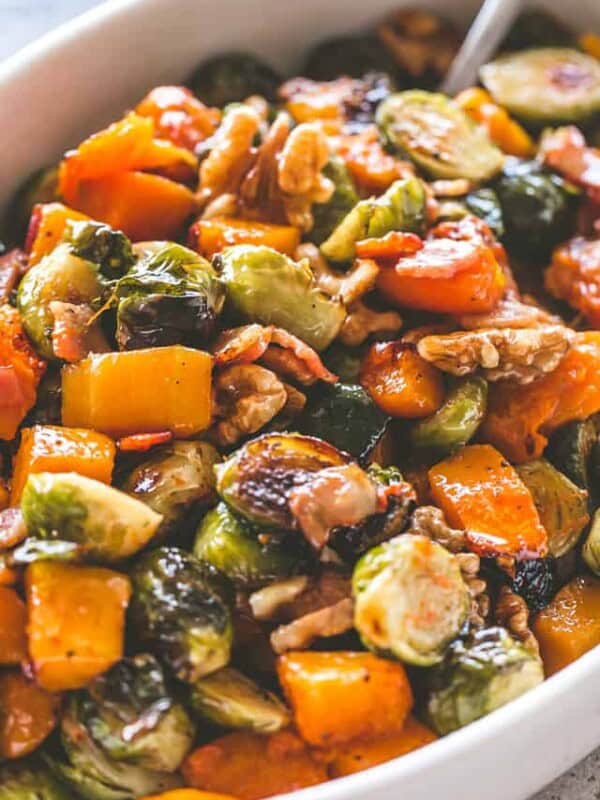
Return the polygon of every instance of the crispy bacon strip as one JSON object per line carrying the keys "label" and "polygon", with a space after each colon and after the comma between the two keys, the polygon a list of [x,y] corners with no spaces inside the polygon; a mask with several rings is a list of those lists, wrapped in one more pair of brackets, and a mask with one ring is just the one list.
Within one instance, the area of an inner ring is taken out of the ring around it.
{"label": "crispy bacon strip", "polygon": [[591,199],[596,203],[600,203],[600,149],[588,147],[581,131],[576,126],[565,126],[557,129],[547,134],[542,138],[539,155],[548,166],[559,172],[570,181],[585,189]]}
{"label": "crispy bacon strip", "polygon": [[173,439],[173,433],[170,431],[161,431],[159,432],[135,434],[120,438],[117,443],[119,450],[127,452],[145,452],[157,445],[169,442]]}

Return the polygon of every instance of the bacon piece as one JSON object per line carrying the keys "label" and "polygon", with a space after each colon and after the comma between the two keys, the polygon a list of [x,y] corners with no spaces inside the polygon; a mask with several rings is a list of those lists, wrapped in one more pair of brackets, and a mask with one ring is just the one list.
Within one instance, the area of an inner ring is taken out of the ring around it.
{"label": "bacon piece", "polygon": [[277,345],[292,352],[310,371],[316,379],[331,383],[336,383],[338,378],[325,367],[316,351],[300,339],[282,328],[274,327],[272,334],[272,344]]}
{"label": "bacon piece", "polygon": [[220,366],[233,363],[251,363],[259,359],[266,350],[272,338],[272,326],[267,327],[257,324],[252,324],[232,329],[223,331],[218,338],[212,349],[215,361],[215,365]]}
{"label": "bacon piece", "polygon": [[600,203],[600,149],[588,147],[581,131],[576,126],[567,126],[556,129],[545,135],[542,139],[539,154],[546,165],[559,172],[566,178],[573,183],[584,188],[593,202]]}
{"label": "bacon piece", "polygon": [[28,259],[26,253],[18,248],[14,248],[4,255],[0,257],[0,303],[7,301],[11,292],[15,287],[19,279],[26,271]]}
{"label": "bacon piece", "polygon": [[279,627],[271,634],[270,641],[275,653],[280,654],[292,650],[308,649],[315,639],[339,635],[353,628],[354,620],[354,605],[351,598],[346,598],[331,606],[315,611],[297,619],[290,623]]}
{"label": "bacon piece", "polygon": [[127,452],[145,452],[157,445],[169,442],[173,439],[173,435],[172,431],[160,431],[160,432],[136,434],[120,438],[117,443],[119,450]]}
{"label": "bacon piece", "polygon": [[384,259],[396,259],[402,256],[412,254],[423,248],[423,242],[420,237],[413,233],[393,231],[380,238],[370,238],[358,241],[356,244],[356,255],[361,258]]}
{"label": "bacon piece", "polygon": [[94,315],[93,309],[86,305],[80,305],[59,301],[52,301],[49,306],[54,319],[52,334],[53,351],[56,357],[69,362],[76,362],[83,359],[92,351],[105,350],[102,343],[99,348],[94,345],[93,340],[95,332],[90,323]]}

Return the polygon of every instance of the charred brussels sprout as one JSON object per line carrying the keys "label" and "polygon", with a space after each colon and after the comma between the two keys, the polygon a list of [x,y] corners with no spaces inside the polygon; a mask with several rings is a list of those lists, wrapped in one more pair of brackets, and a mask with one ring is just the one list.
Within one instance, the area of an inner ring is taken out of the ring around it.
{"label": "charred brussels sprout", "polygon": [[469,591],[463,580],[457,559],[442,546],[421,535],[403,534],[367,552],[355,567],[352,582],[355,601],[355,626],[364,644],[374,651],[391,655],[408,663],[420,666],[430,666],[441,662],[448,645],[458,634],[467,616],[470,605]]}
{"label": "charred brussels sprout", "polygon": [[174,788],[179,785],[179,780],[169,773],[147,768],[110,757],[95,740],[88,726],[86,715],[87,708],[80,700],[79,694],[74,694],[70,697],[61,722],[61,741],[65,759],[51,759],[52,768],[70,787],[77,795],[88,800],[136,800],[140,797]]}
{"label": "charred brussels sprout", "polygon": [[192,682],[226,665],[229,661],[232,638],[232,627],[229,596],[222,579],[211,566],[200,561],[194,556],[180,549],[163,547],[145,554],[137,563],[132,573],[133,595],[130,607],[134,629],[139,640],[155,652],[180,680]]}
{"label": "charred brussels sprout", "polygon": [[466,207],[469,212],[483,220],[490,228],[498,239],[504,236],[505,230],[502,211],[498,195],[494,189],[487,187],[473,191],[466,195],[464,202]]}
{"label": "charred brussels sprout", "polygon": [[322,41],[310,50],[301,72],[305,76],[317,81],[326,81],[333,80],[342,75],[359,78],[371,71],[394,74],[397,70],[394,60],[382,45],[378,37],[373,36],[356,36],[338,37]]}
{"label": "charred brussels sprout", "polygon": [[574,37],[572,32],[556,17],[540,9],[532,9],[521,13],[514,23],[502,45],[502,50],[515,51],[538,47],[570,46],[574,44]]}
{"label": "charred brussels sprout", "polygon": [[574,49],[563,47],[547,47],[506,54],[483,66],[480,71],[481,80],[496,102],[520,119],[535,126],[585,121],[600,111],[600,63],[592,57]]}
{"label": "charred brussels sprout", "polygon": [[50,307],[53,301],[59,301],[80,304],[89,304],[101,296],[103,289],[97,265],[74,254],[66,242],[58,246],[28,271],[20,283],[17,295],[17,305],[25,331],[39,354],[48,359],[54,359],[52,336],[54,317]]}
{"label": "charred brussels sprout", "polygon": [[309,235],[310,240],[319,245],[327,239],[335,228],[359,201],[359,198],[354,183],[346,166],[342,159],[336,156],[331,156],[329,161],[323,170],[323,174],[334,183],[334,192],[329,201],[325,203],[318,203],[313,205],[312,210],[314,221],[314,225]]}
{"label": "charred brussels sprout", "polygon": [[598,434],[593,420],[589,418],[583,421],[574,421],[562,426],[554,432],[550,438],[545,454],[551,463],[581,489],[592,490],[591,468],[594,451],[598,445]]}
{"label": "charred brussels sprout", "polygon": [[199,441],[187,442],[180,441],[155,449],[150,457],[137,466],[124,482],[122,489],[132,497],[147,504],[152,510],[162,515],[163,520],[157,532],[157,537],[161,537],[171,532],[185,516],[187,511],[194,505],[206,505],[212,502],[215,496],[214,466],[220,459],[218,452],[211,444]]}
{"label": "charred brussels sprout", "polygon": [[231,312],[247,321],[282,327],[300,338],[317,350],[324,350],[338,334],[347,313],[341,301],[328,297],[316,287],[308,261],[296,262],[267,246],[239,245],[227,248],[215,257],[214,263],[226,287],[227,305]]}
{"label": "charred brussels sprout", "polygon": [[362,363],[369,346],[368,344],[356,347],[349,347],[336,340],[322,355],[322,359],[328,369],[340,378],[341,382],[353,384],[357,383]]}
{"label": "charred brussels sprout", "polygon": [[103,223],[92,221],[71,221],[68,227],[65,239],[71,246],[73,253],[77,256],[97,264],[102,275],[108,279],[118,278],[125,274],[134,264],[135,260],[130,240],[125,234]]}
{"label": "charred brussels sprout", "polygon": [[461,109],[444,95],[417,90],[413,90],[392,95],[379,106],[377,113],[377,122],[384,137],[399,153],[407,155],[420,167],[434,178],[464,178],[476,182],[482,182],[494,176],[502,167],[503,155],[491,142],[487,135],[471,121]]}
{"label": "charred brussels sprout", "polygon": [[382,196],[369,198],[361,201],[345,216],[321,246],[321,251],[325,257],[336,262],[347,262],[354,258],[356,241],[367,238],[377,238],[395,230],[420,232],[425,222],[426,204],[426,194],[422,183],[417,177],[411,177],[394,182]]}
{"label": "charred brussels sprout", "polygon": [[323,390],[308,403],[302,415],[297,421],[297,428],[302,433],[324,439],[340,449],[348,452],[356,458],[363,459],[371,452],[385,432],[390,418],[376,406],[368,393],[359,385],[338,383]]}
{"label": "charred brussels sprout", "polygon": [[415,505],[415,497],[411,485],[405,482],[399,470],[393,466],[383,468],[375,463],[368,466],[367,473],[375,482],[387,487],[394,486],[398,491],[388,493],[387,508],[383,512],[374,514],[357,525],[334,528],[329,545],[336,552],[348,563],[355,563],[359,557],[375,546],[391,539],[401,533],[406,527]]}
{"label": "charred brussels sprout", "polygon": [[51,771],[47,766],[37,759],[29,759],[3,764],[0,768],[0,800],[72,800],[72,793]]}
{"label": "charred brussels sprout", "polygon": [[216,319],[222,308],[224,300],[224,288],[207,260],[187,248],[177,244],[169,244],[142,259],[125,275],[119,280],[116,287],[117,305],[117,339],[120,349],[124,350],[180,344],[193,347],[204,347],[214,334]]}
{"label": "charred brussels sprout", "polygon": [[495,185],[500,202],[506,231],[505,235],[508,244],[516,251],[522,252],[542,261],[555,245],[564,240],[571,233],[578,195],[577,191],[568,185],[557,175],[544,171],[537,161],[527,162],[512,158],[506,160],[503,171]]}
{"label": "charred brussels sprout", "polygon": [[443,405],[432,415],[416,423],[412,429],[410,436],[412,444],[418,448],[425,448],[438,451],[449,452],[469,442],[476,432],[485,415],[487,402],[487,383],[484,379],[476,377],[459,380],[450,390]]}
{"label": "charred brussels sprout", "polygon": [[251,589],[258,588],[274,581],[288,577],[299,571],[307,563],[307,552],[302,540],[265,535],[259,536],[259,532],[251,524],[234,514],[225,503],[220,503],[206,514],[197,531],[194,547],[194,553],[199,559],[212,565],[229,578],[238,589]]}
{"label": "charred brussels sprout", "polygon": [[544,677],[541,661],[532,655],[502,628],[490,628],[477,631],[465,640],[459,639],[452,644],[443,663],[433,671],[430,680],[431,690],[427,705],[428,716],[436,731],[443,735],[462,727],[504,705],[542,682]]}
{"label": "charred brussels sprout", "polygon": [[218,493],[232,509],[250,521],[260,526],[284,530],[294,529],[295,524],[288,506],[288,492],[309,480],[315,472],[330,467],[341,466],[350,462],[350,458],[328,443],[316,438],[294,434],[266,434],[247,443],[235,452],[224,462],[216,467]]}
{"label": "charred brussels sprout", "polygon": [[284,704],[273,694],[260,688],[257,684],[234,668],[224,668],[202,679],[194,684],[191,695],[191,705],[196,712],[206,719],[221,727],[239,729],[250,729],[262,734],[274,733],[290,725],[290,715]]}
{"label": "charred brussels sprout", "polygon": [[98,677],[85,689],[74,694],[71,699],[72,707],[71,712],[85,726],[87,733],[109,759],[128,763],[161,772],[175,772],[193,744],[195,731],[194,726],[183,706],[175,702],[167,689],[161,666],[152,655],[141,654],[120,661],[107,672]]}
{"label": "charred brussels sprout", "polygon": [[211,58],[200,65],[186,83],[206,105],[222,108],[228,104],[241,101],[252,95],[260,95],[271,101],[275,101],[277,88],[283,80],[274,69],[253,54],[241,52],[231,52]]}
{"label": "charred brussels sprout", "polygon": [[511,584],[511,589],[525,600],[530,611],[536,613],[549,604],[559,588],[556,573],[556,563],[552,557],[547,558],[517,561],[515,565],[515,574]]}
{"label": "charred brussels sprout", "polygon": [[22,493],[21,509],[29,534],[40,539],[70,542],[80,545],[86,557],[108,562],[118,561],[137,552],[153,537],[163,518],[143,503],[110,486],[75,473],[36,473],[29,476]]}
{"label": "charred brussels sprout", "polygon": [[548,534],[548,544],[550,553],[557,558],[564,555],[576,545],[583,530],[589,521],[587,492],[579,488],[545,459],[539,459],[517,466],[517,470],[521,479],[532,494],[541,521]]}
{"label": "charred brussels sprout", "polygon": [[590,530],[583,547],[582,555],[585,562],[589,569],[596,575],[600,576],[600,510],[597,510],[594,515]]}

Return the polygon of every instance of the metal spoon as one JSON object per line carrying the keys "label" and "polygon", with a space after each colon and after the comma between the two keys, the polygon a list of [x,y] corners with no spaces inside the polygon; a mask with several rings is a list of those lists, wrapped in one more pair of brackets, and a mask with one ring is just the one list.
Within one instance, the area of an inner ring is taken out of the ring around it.
{"label": "metal spoon", "polygon": [[471,27],[442,84],[440,90],[446,94],[453,96],[463,89],[476,83],[479,69],[484,64],[490,59],[507,33],[523,5],[523,0],[485,0]]}

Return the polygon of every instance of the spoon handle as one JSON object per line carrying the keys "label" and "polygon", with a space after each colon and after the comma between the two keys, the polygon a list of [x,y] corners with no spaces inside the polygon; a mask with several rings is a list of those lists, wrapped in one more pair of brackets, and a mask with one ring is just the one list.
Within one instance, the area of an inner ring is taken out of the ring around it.
{"label": "spoon handle", "polygon": [[440,88],[445,94],[454,95],[463,89],[476,83],[479,69],[495,52],[505,36],[522,7],[524,0],[485,0],[447,74]]}

